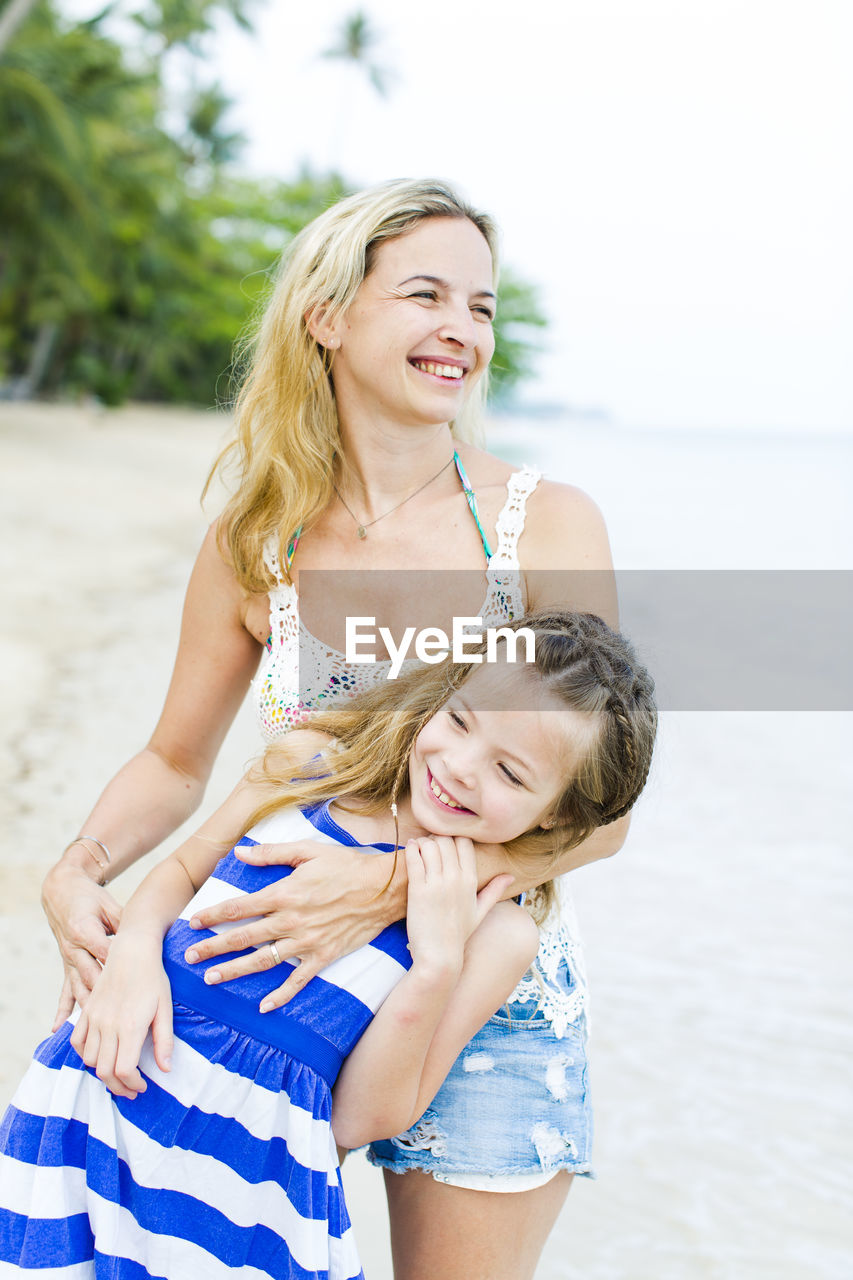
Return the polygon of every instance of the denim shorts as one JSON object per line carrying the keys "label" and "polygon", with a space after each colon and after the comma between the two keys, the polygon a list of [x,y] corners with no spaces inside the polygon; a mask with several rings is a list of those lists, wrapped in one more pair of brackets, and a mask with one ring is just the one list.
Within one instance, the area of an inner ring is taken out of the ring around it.
{"label": "denim shorts", "polygon": [[496,1178],[495,1190],[513,1190],[507,1175],[552,1175],[563,1168],[580,1175],[591,1175],[592,1114],[587,1085],[587,1037],[585,1017],[570,1025],[561,1039],[555,1036],[552,1024],[541,1014],[537,1000],[504,1006],[465,1047],[427,1111],[406,1133],[371,1144],[367,1155],[371,1163],[401,1173],[411,1169],[427,1171],[439,1180],[453,1182],[453,1175],[485,1175]]}

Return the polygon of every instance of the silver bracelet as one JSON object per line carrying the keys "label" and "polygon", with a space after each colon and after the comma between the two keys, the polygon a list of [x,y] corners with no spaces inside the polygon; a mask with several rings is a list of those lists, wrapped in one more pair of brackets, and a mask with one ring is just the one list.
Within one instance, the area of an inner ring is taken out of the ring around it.
{"label": "silver bracelet", "polygon": [[97,838],[91,835],[81,835],[77,840],[90,840],[101,849],[106,859],[109,864],[112,860],[110,853],[106,845]]}
{"label": "silver bracelet", "polygon": [[[109,851],[105,844],[96,837],[89,835],[81,835],[70,842],[63,851],[63,854],[75,845],[79,844],[84,847],[96,863],[103,874],[100,882],[103,887],[106,883],[106,872],[112,859]],[[86,841],[94,843],[105,855],[106,861],[101,861]]]}

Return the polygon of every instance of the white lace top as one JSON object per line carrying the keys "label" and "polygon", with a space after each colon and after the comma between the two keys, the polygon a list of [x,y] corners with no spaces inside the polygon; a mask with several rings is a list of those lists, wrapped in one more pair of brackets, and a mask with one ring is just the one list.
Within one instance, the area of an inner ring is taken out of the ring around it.
{"label": "white lace top", "polygon": [[[350,664],[344,655],[310,634],[299,619],[297,589],[283,579],[276,546],[272,540],[265,551],[265,562],[278,585],[270,591],[270,636],[253,688],[261,730],[268,743],[302,724],[312,713],[337,698],[357,695],[385,678],[391,660]],[[510,1002],[537,1000],[545,1017],[553,1023],[556,1035],[563,1036],[568,1025],[577,1021],[586,1010],[586,982],[575,917],[565,876],[557,882],[557,903],[540,932],[540,949],[535,964],[513,993]],[[496,521],[497,545],[488,562],[486,598],[479,614],[485,627],[522,616],[525,606],[517,547],[525,522],[527,499],[542,477],[534,468],[525,467],[509,476],[506,501]],[[558,975],[563,961],[568,968],[569,984]]]}

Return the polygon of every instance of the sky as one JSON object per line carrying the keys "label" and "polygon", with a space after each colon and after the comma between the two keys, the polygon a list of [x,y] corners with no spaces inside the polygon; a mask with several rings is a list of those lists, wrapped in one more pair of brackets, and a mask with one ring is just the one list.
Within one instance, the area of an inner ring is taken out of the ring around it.
{"label": "sky", "polygon": [[[504,261],[537,286],[550,323],[535,379],[523,386],[524,399],[601,410],[622,426],[853,432],[853,164],[853,5],[844,0],[467,0],[425,7],[400,0],[255,0],[256,34],[247,38],[223,20],[207,68],[236,100],[230,119],[250,140],[244,163],[254,173],[288,178],[305,162],[317,169],[336,164],[355,186],[408,175],[448,178],[502,226]],[[363,76],[318,55],[332,43],[343,18],[361,6],[382,36],[375,57],[391,74],[389,95],[380,99]]]}

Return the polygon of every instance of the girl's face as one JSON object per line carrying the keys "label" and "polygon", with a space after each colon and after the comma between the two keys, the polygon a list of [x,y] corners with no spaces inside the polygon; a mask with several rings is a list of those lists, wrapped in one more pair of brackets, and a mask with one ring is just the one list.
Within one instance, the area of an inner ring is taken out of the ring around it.
{"label": "girl's face", "polygon": [[487,367],[494,351],[493,319],[495,310],[490,249],[481,232],[468,219],[435,217],[418,224],[411,232],[379,246],[374,263],[347,313],[319,338],[332,338],[335,352],[332,374],[338,408],[344,422],[362,419],[399,425],[433,425],[448,422],[458,415],[466,396]]}
{"label": "girl's face", "polygon": [[597,735],[597,723],[548,692],[536,675],[500,664],[478,667],[444,707],[428,722],[415,741],[409,765],[411,816],[416,824],[433,834],[469,837],[482,843],[504,843],[551,820],[553,807]]}

